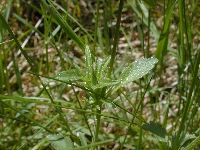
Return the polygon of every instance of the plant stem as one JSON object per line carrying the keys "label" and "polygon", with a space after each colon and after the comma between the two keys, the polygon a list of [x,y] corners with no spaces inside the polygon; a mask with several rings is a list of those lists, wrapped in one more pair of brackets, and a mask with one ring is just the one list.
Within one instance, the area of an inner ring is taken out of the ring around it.
{"label": "plant stem", "polygon": [[148,12],[148,33],[147,31],[148,35],[147,34],[148,38],[146,39],[148,39],[147,44],[147,49],[145,51],[144,55],[147,59],[149,57],[150,43],[150,32],[151,18],[151,9],[149,9]]}
{"label": "plant stem", "polygon": [[[144,99],[144,97],[146,93],[147,92],[150,85],[150,81],[147,85],[145,90],[143,94],[142,92],[142,95],[138,105],[137,106],[133,114],[133,117],[130,123],[129,124],[128,129],[125,135],[125,137],[122,143],[121,142],[120,150],[122,150],[127,138],[127,137],[132,125],[133,124],[137,114],[140,108],[142,109],[141,106],[142,108],[142,103]],[[138,139],[141,140],[143,139]],[[142,132],[141,130],[140,132]],[[141,138],[140,136],[139,138]],[[139,142],[141,142],[140,140]]]}
{"label": "plant stem", "polygon": [[[97,109],[96,120],[97,120],[95,134],[94,143],[97,142],[98,142],[98,136],[100,127],[101,117],[102,103],[103,102],[99,102],[99,105],[97,105]],[[99,108],[98,109],[98,107],[99,107]],[[95,147],[94,146],[94,148],[95,148]]]}
{"label": "plant stem", "polygon": [[178,149],[180,145],[179,140],[182,132],[184,132],[187,127],[186,123],[188,115],[190,112],[191,106],[192,108],[192,104],[194,101],[193,97],[192,95],[195,89],[196,84],[197,86],[198,75],[200,60],[200,53],[198,53],[195,65],[193,72],[193,76],[192,81],[189,92],[186,102],[183,112],[183,116],[181,120],[179,129],[175,140],[175,144],[173,148],[172,146],[172,150],[176,150]]}
{"label": "plant stem", "polygon": [[100,16],[99,10],[100,4],[100,0],[97,0],[97,11],[95,17],[96,15],[95,22],[95,28],[94,39],[94,43],[93,54],[92,52],[93,56],[95,56],[96,50],[96,44],[98,36],[97,31],[98,33],[99,19],[99,14]]}
{"label": "plant stem", "polygon": [[116,28],[115,32],[114,43],[113,47],[111,51],[111,59],[109,68],[108,73],[108,78],[112,77],[111,76],[111,72],[112,74],[115,59],[117,48],[119,36],[120,24],[121,20],[121,16],[124,2],[124,0],[120,0],[118,13],[117,20]]}

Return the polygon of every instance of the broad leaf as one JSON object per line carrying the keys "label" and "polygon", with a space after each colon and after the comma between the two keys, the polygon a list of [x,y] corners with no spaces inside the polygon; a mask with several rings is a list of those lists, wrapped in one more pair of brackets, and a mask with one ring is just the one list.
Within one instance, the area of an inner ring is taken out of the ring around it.
{"label": "broad leaf", "polygon": [[[72,70],[64,71],[60,72],[54,76],[52,77],[54,78],[62,81],[66,81],[64,82],[71,80],[77,80],[85,78],[84,77],[84,75],[80,74],[80,72],[79,71],[75,69],[70,69]],[[47,82],[49,82],[53,80],[54,79],[48,79]]]}
{"label": "broad leaf", "polygon": [[126,68],[124,70],[121,74],[118,79],[119,83],[119,84],[116,85],[113,89],[111,93],[112,94],[116,91],[122,86],[130,82],[138,79],[142,77],[147,74],[150,70],[154,68],[154,65],[159,61],[156,58],[152,57],[150,58],[143,58],[138,61],[136,61],[131,64]]}
{"label": "broad leaf", "polygon": [[67,150],[73,149],[74,146],[73,143],[69,137],[64,137],[60,134],[56,134],[58,135],[51,135],[47,136],[48,141],[50,142],[52,147],[57,150],[64,150],[69,149]]}
{"label": "broad leaf", "polygon": [[145,131],[149,131],[154,134],[164,139],[167,137],[167,132],[166,131],[162,126],[151,121],[150,123],[146,123],[142,125],[142,129],[147,130]]}
{"label": "broad leaf", "polygon": [[87,139],[81,131],[79,134],[79,138],[81,142],[82,147],[83,146],[86,146],[87,144]]}

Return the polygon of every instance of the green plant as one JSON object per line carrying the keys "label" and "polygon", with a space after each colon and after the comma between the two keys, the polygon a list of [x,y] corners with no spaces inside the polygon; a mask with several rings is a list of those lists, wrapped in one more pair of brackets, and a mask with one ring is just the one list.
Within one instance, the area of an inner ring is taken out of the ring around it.
{"label": "green plant", "polygon": [[[86,58],[85,63],[86,69],[81,69],[78,65],[74,64],[74,69],[61,72],[54,76],[53,78],[60,81],[69,83],[75,85],[77,84],[82,86],[83,89],[87,89],[88,103],[85,107],[88,105],[95,110],[96,114],[96,121],[94,137],[93,141],[98,143],[98,136],[101,120],[101,116],[102,106],[104,101],[112,103],[113,99],[108,98],[113,94],[122,86],[140,78],[147,74],[154,66],[158,60],[152,57],[148,59],[144,58],[131,64],[126,68],[123,71],[119,76],[117,80],[110,78],[112,77],[111,73],[113,69],[115,55],[114,51],[111,55],[111,57],[106,58],[104,62],[94,59],[88,45],[86,45],[84,50]],[[62,21],[61,16],[56,12],[50,8],[49,9],[52,13],[57,21],[65,27],[66,31],[69,35],[74,35],[70,37],[77,43],[81,43],[76,35],[67,24],[66,22]],[[106,71],[108,68],[109,63],[110,67],[108,75]],[[119,31],[119,24],[117,27],[117,34]],[[112,50],[115,51],[116,47]],[[119,38],[116,36],[116,40]],[[83,49],[83,46],[80,47]],[[120,7],[122,6],[124,5],[120,5]],[[110,59],[112,60],[110,63]],[[117,43],[114,44],[117,45]]]}
{"label": "green plant", "polygon": [[[141,0],[115,1],[97,0],[96,2],[75,0],[61,1],[44,0],[40,1],[14,1],[10,0],[9,5],[1,6],[0,23],[0,121],[0,140],[0,149],[67,149],[114,149],[151,149],[172,150],[185,149],[190,150],[199,148],[199,95],[199,70],[200,56],[198,42],[194,40],[199,34],[197,17],[199,13],[198,2],[185,0],[181,1],[161,1]],[[33,20],[36,15],[40,20]],[[11,9],[13,13],[9,15]],[[155,54],[155,58],[150,56]]]}
{"label": "green plant", "polygon": [[[86,61],[86,69],[81,69],[83,68],[78,67],[78,65],[74,65],[75,68],[71,70],[61,72],[54,76],[53,78],[57,80],[69,83],[76,85],[76,84],[80,85],[84,88],[82,89],[87,89],[88,101],[86,105],[91,105],[92,108],[95,108],[97,123],[96,121],[95,137],[94,142],[98,142],[98,136],[100,121],[101,117],[102,105],[104,101],[111,103],[112,103],[113,99],[109,98],[110,96],[116,92],[119,88],[128,83],[138,79],[142,77],[148,73],[154,66],[157,62],[157,58],[150,58],[148,59],[144,58],[138,61],[134,62],[124,69],[122,73],[119,75],[118,80],[107,78],[106,70],[107,70],[110,59],[110,57],[106,58],[104,62],[99,61],[101,60],[96,60],[95,63],[92,60],[92,55],[88,46],[87,45],[85,49]],[[52,78],[48,81],[51,82]],[[95,66],[95,68],[92,67]]]}

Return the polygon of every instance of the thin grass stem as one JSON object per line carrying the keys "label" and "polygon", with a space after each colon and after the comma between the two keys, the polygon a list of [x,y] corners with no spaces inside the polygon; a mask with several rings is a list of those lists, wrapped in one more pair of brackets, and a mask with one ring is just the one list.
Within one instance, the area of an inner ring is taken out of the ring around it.
{"label": "thin grass stem", "polygon": [[120,27],[121,17],[123,7],[124,1],[125,0],[120,0],[118,12],[117,21],[115,33],[114,42],[113,47],[111,53],[111,57],[108,73],[108,78],[110,78],[113,71],[114,64],[116,55],[118,42],[119,36]]}

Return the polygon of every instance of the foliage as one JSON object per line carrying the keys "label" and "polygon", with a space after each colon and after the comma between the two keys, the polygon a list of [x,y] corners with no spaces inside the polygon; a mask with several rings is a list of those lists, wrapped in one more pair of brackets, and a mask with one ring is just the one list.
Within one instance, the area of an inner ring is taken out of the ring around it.
{"label": "foliage", "polygon": [[184,149],[188,150],[199,149],[200,142],[199,117],[199,89],[200,83],[199,76],[200,54],[199,50],[198,31],[199,2],[186,0],[176,1],[127,0],[113,1],[99,0],[95,1],[75,0],[62,1],[58,0],[24,1],[11,0],[8,2],[3,0],[0,9],[0,127],[0,149],[84,149],[146,149],[177,150]]}

